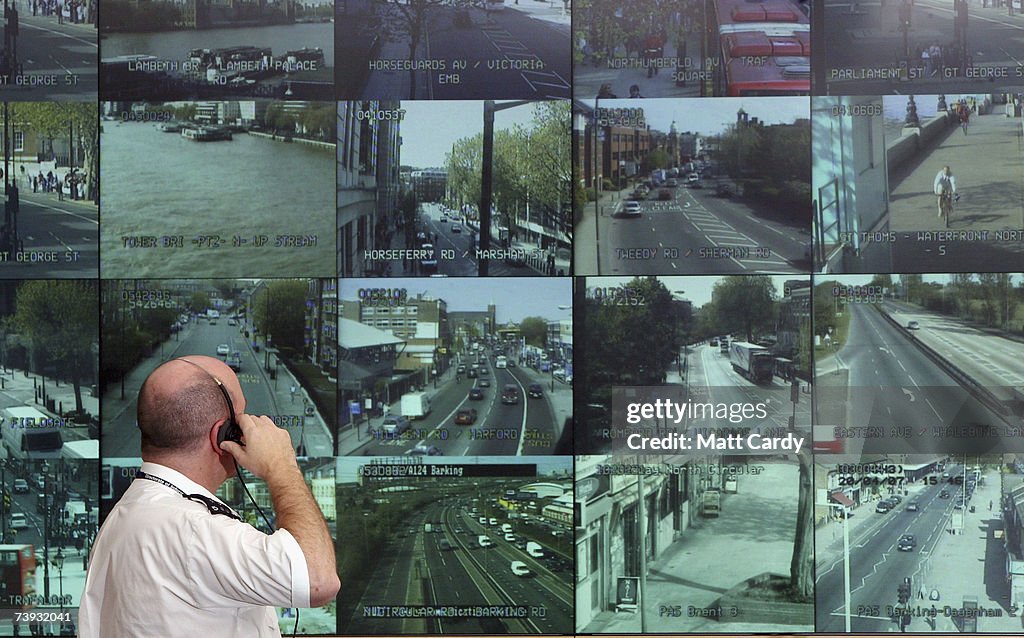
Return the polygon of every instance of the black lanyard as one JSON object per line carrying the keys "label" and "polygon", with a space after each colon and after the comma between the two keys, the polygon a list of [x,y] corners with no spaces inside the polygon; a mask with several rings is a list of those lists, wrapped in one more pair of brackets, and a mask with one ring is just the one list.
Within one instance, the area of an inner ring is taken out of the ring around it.
{"label": "black lanyard", "polygon": [[139,478],[156,482],[177,491],[182,497],[203,504],[211,514],[218,515],[224,515],[236,520],[242,521],[241,517],[228,507],[220,502],[206,496],[199,494],[187,494],[182,489],[166,480],[157,476],[151,475],[140,470],[136,474],[136,478]]}

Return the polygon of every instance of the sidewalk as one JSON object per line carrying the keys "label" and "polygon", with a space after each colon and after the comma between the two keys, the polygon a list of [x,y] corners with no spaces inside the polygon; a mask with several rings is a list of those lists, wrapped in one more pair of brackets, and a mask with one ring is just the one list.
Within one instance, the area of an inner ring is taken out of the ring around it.
{"label": "sidewalk", "polygon": [[[370,96],[379,100],[410,100],[410,72],[406,70],[371,70],[368,75],[366,84],[362,91],[362,96]],[[380,50],[375,60],[407,60],[409,56],[409,46],[405,37],[400,34],[396,36],[389,33],[385,29],[381,34]],[[428,70],[416,71],[416,99],[425,100],[433,99],[432,88]],[[415,56],[415,60],[424,60],[429,58],[429,25]]]}
{"label": "sidewalk", "polygon": [[[11,368],[1,368],[0,373],[0,392],[17,402],[37,409],[49,416],[59,418],[61,414],[76,409],[74,385]],[[99,415],[99,399],[91,395],[89,386],[82,386],[81,391],[83,409],[92,415]],[[83,423],[71,425],[73,436],[65,436],[65,440],[74,439],[88,439],[88,425]],[[45,398],[54,400],[54,411],[47,410]],[[45,394],[42,392],[45,385]]]}
{"label": "sidewalk", "polygon": [[937,203],[933,188],[934,177],[946,165],[951,167],[961,199],[955,206],[949,224],[949,230],[987,230],[1018,229],[1024,224],[1019,205],[1021,195],[1020,176],[1024,171],[1024,159],[1019,150],[1021,134],[1021,120],[995,113],[987,115],[972,115],[966,136],[958,127],[951,127],[948,136],[923,159],[890,193],[891,229],[895,231],[928,230],[944,229],[943,221],[937,215]]}
{"label": "sidewalk", "polygon": [[[682,605],[684,610],[688,607],[709,608],[727,591],[750,578],[766,572],[788,575],[793,548],[793,530],[796,517],[799,468],[796,463],[762,463],[764,470],[760,475],[741,475],[738,480],[738,493],[722,495],[721,516],[716,519],[699,519],[685,531],[658,557],[648,563],[647,589],[642,596],[646,601],[647,629],[648,633],[800,633],[813,631],[813,606],[807,605],[807,625],[777,625],[752,622],[721,622],[713,618],[697,617],[671,617],[659,613],[660,605]],[[640,614],[603,611],[580,633],[635,633],[641,630]]]}
{"label": "sidewalk", "polygon": [[[602,191],[596,202],[590,201],[584,205],[583,214],[574,231],[574,258],[576,275],[598,275],[612,271],[612,264],[601,262],[600,244],[604,237],[603,231],[607,230],[608,224],[598,223],[599,219],[610,218],[633,189],[628,187],[621,190]],[[599,217],[595,215],[595,207],[598,211]]]}
{"label": "sidewalk", "polygon": [[[337,434],[338,438],[338,456],[350,456],[362,454],[359,449],[367,445],[381,440],[369,432],[381,430],[383,421],[388,414],[401,415],[401,396],[397,396],[394,401],[389,404],[383,414],[372,416],[367,419],[365,415],[360,415],[357,421],[343,426]],[[452,365],[442,374],[437,377],[438,389],[430,392],[435,393],[442,391],[443,385],[454,380],[456,373],[457,365]],[[339,406],[339,410],[348,410],[348,406]]]}
{"label": "sidewalk", "polygon": [[[1019,614],[1011,616],[1009,612],[1009,587],[1006,577],[1006,556],[1002,539],[995,538],[994,530],[1001,530],[999,480],[999,473],[989,470],[984,475],[985,485],[978,485],[964,510],[952,510],[951,525],[958,533],[944,532],[938,541],[933,554],[924,561],[921,577],[924,591],[938,590],[941,598],[933,603],[940,610],[935,619],[935,631],[953,633],[961,632],[952,618],[942,614],[941,608],[946,605],[960,609],[966,597],[976,597],[979,607],[989,609],[999,608],[1004,615],[1000,617],[978,617],[977,632],[995,632],[1020,633],[1022,624]],[[926,631],[925,621],[915,618],[908,631]],[[960,529],[961,511],[965,517],[962,534]],[[922,606],[930,604],[927,600],[921,600]],[[976,507],[976,512],[970,513],[970,506]]]}
{"label": "sidewalk", "polygon": [[571,24],[571,11],[565,6],[568,2],[564,3],[560,0],[507,0],[505,4],[506,10],[513,10],[528,15],[532,18],[566,26],[567,31]]}

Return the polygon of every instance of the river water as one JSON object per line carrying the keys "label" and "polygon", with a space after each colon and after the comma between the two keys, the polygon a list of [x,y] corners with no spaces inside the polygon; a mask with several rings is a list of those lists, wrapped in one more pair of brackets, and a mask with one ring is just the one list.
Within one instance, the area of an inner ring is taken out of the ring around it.
{"label": "river water", "polygon": [[270,47],[274,56],[281,56],[287,51],[306,47],[323,49],[325,66],[330,67],[334,66],[334,23],[301,23],[299,24],[236,28],[225,28],[202,30],[189,30],[149,33],[118,33],[108,35],[101,40],[101,59],[130,54],[149,54],[165,60],[184,60],[191,49],[202,48],[212,49],[238,46]]}
{"label": "river water", "polygon": [[[106,121],[101,123],[101,277],[108,278],[176,277],[335,277],[336,273],[335,225],[336,221],[335,184],[336,159],[334,148],[322,148],[296,143],[286,143],[240,133],[232,141],[192,142],[178,134],[161,132],[151,123],[125,123]],[[184,236],[184,248],[125,247],[123,236]],[[274,247],[277,235],[317,236],[312,247]],[[231,247],[235,235],[251,239],[256,234],[270,237],[269,245]],[[192,245],[192,239],[198,235],[218,235],[227,241],[218,248]]]}

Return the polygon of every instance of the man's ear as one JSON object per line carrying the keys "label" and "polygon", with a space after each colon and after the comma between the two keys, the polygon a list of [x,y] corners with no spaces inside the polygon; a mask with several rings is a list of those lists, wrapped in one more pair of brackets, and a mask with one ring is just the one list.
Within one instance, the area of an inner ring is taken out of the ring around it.
{"label": "man's ear", "polygon": [[217,453],[219,455],[224,455],[229,453],[220,448],[219,441],[219,433],[221,428],[226,426],[227,419],[220,419],[211,427],[208,433],[208,439],[211,445]]}

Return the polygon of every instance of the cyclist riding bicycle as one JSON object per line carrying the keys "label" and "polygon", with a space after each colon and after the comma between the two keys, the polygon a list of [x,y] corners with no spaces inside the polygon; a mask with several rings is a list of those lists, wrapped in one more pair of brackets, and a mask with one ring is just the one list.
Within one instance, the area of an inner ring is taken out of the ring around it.
{"label": "cyclist riding bicycle", "polygon": [[951,170],[950,166],[947,165],[936,175],[933,186],[933,190],[937,197],[938,211],[938,217],[942,218],[946,211],[947,207],[951,207],[953,199],[956,195],[957,191],[955,178]]}

